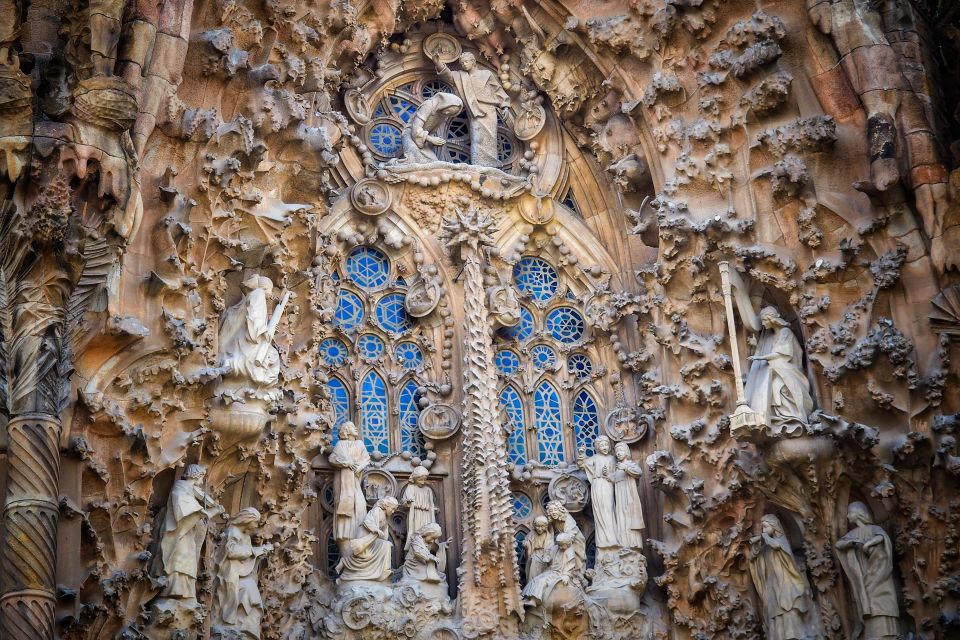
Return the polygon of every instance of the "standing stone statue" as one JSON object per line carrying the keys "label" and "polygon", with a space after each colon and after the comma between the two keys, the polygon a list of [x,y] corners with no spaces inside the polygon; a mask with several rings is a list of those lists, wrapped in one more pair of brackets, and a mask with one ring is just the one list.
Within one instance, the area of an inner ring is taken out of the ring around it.
{"label": "standing stone statue", "polygon": [[550,552],[554,544],[554,537],[549,525],[549,520],[542,515],[534,519],[533,530],[526,538],[523,543],[526,554],[526,579],[528,583],[548,569],[551,562]]}
{"label": "standing stone statue", "polygon": [[172,598],[195,599],[197,578],[201,551],[206,538],[209,519],[222,512],[222,507],[201,489],[207,470],[199,464],[190,464],[185,470],[182,478],[174,482],[167,504],[160,544],[164,575],[166,582],[161,595]]}
{"label": "standing stone statue", "polygon": [[617,461],[616,473],[614,475],[617,535],[620,547],[641,549],[643,545],[643,539],[642,532],[645,526],[637,483],[642,474],[642,469],[640,465],[632,460],[629,445],[624,442],[620,442],[615,445],[615,454]]}
{"label": "standing stone statue", "polygon": [[389,582],[392,571],[391,567],[393,546],[390,539],[388,521],[398,506],[397,500],[392,495],[379,500],[364,518],[355,537],[344,546],[343,555],[337,567],[341,581]]}
{"label": "standing stone statue", "polygon": [[435,500],[433,490],[425,484],[429,473],[425,467],[419,466],[412,472],[409,482],[405,488],[402,496],[401,503],[408,508],[407,525],[407,536],[404,550],[408,550],[416,533],[427,524],[436,523],[436,511]]}
{"label": "standing stone statue", "polygon": [[765,618],[766,636],[767,640],[812,640],[818,636],[806,621],[809,607],[809,591],[807,581],[798,567],[781,523],[775,515],[763,515],[761,522],[762,533],[751,540],[755,547],[754,554],[750,561],[750,573],[757,592],[760,597]]}
{"label": "standing stone statue", "polygon": [[469,52],[463,52],[459,59],[462,70],[453,71],[440,61],[438,53],[434,57],[437,73],[445,80],[454,86],[466,107],[468,113],[471,136],[471,164],[481,166],[494,166],[498,164],[497,144],[498,108],[508,108],[509,99],[494,72],[478,66],[475,56]]}
{"label": "standing stone statue", "polygon": [[617,460],[611,453],[611,447],[609,437],[601,436],[595,440],[594,447],[597,453],[587,458],[583,447],[578,453],[577,464],[585,472],[591,488],[591,498],[595,529],[595,542],[598,549],[618,547],[614,484],[613,480],[617,467]]}
{"label": "standing stone statue", "polygon": [[444,92],[438,92],[420,105],[410,122],[405,126],[401,135],[402,148],[404,153],[403,162],[414,163],[427,163],[440,161],[432,147],[445,145],[446,139],[436,134],[439,129],[462,111],[463,103],[459,97],[453,94]]}
{"label": "standing stone statue", "polygon": [[260,522],[260,512],[254,508],[249,507],[242,510],[229,521],[222,546],[217,558],[217,570],[216,605],[214,609],[213,629],[227,636],[256,640],[260,639],[260,625],[263,612],[263,604],[258,586],[257,564],[259,557],[273,549],[273,544],[254,546],[250,536]]}
{"label": "standing stone statue", "polygon": [[240,302],[225,311],[221,320],[219,339],[220,366],[228,376],[245,379],[258,386],[275,386],[279,379],[280,364],[279,353],[271,342],[288,298],[288,293],[270,315],[267,300],[273,289],[273,282],[265,276],[252,276],[240,285],[245,297]]}
{"label": "standing stone statue", "polygon": [[340,439],[329,456],[330,464],[337,468],[334,481],[335,499],[334,539],[341,543],[356,537],[359,525],[367,514],[366,501],[361,482],[362,473],[370,463],[370,456],[355,424],[348,420],[341,425],[339,431]]}
{"label": "standing stone statue", "polygon": [[893,579],[893,551],[891,541],[885,531],[875,523],[867,506],[860,502],[852,502],[848,508],[848,520],[854,528],[836,543],[837,555],[848,580],[863,626],[863,640],[897,639],[899,632],[899,611],[896,588]]}

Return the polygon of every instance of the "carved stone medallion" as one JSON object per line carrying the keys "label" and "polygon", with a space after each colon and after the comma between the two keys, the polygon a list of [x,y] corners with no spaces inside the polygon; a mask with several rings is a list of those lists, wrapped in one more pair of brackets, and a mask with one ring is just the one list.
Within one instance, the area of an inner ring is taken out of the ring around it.
{"label": "carved stone medallion", "polygon": [[542,131],[547,119],[547,112],[543,106],[535,102],[522,104],[516,117],[514,131],[516,136],[519,140],[526,141],[533,139]]}
{"label": "carved stone medallion", "polygon": [[350,198],[352,206],[358,211],[364,214],[373,216],[382,214],[390,207],[392,195],[386,185],[376,179],[366,178],[357,182],[351,190]]}
{"label": "carved stone medallion", "polygon": [[631,443],[641,440],[647,433],[648,429],[651,425],[652,419],[648,416],[640,416],[634,409],[627,407],[617,407],[608,414],[603,424],[605,433],[613,440]]}
{"label": "carved stone medallion", "polygon": [[460,427],[460,416],[458,411],[450,405],[440,403],[430,405],[419,414],[419,428],[424,436],[432,440],[444,440],[456,434]]}
{"label": "carved stone medallion", "polygon": [[555,214],[553,200],[548,196],[538,196],[531,194],[526,194],[519,199],[518,208],[520,213],[524,220],[531,224],[537,225],[541,225],[546,223],[553,219]]}
{"label": "carved stone medallion", "polygon": [[459,640],[459,637],[455,629],[448,627],[439,627],[432,632],[431,636],[431,640]]}
{"label": "carved stone medallion", "polygon": [[365,497],[370,504],[382,498],[389,496],[395,496],[397,489],[397,482],[394,476],[390,472],[383,469],[372,469],[368,468],[364,473],[361,482]]}
{"label": "carved stone medallion", "polygon": [[405,306],[406,310],[412,317],[419,318],[425,317],[434,311],[439,303],[441,294],[441,289],[438,281],[421,278],[409,287],[405,299]]}
{"label": "carved stone medallion", "polygon": [[357,631],[365,628],[370,624],[372,613],[377,608],[377,601],[371,594],[365,593],[351,598],[344,603],[341,611],[342,618],[345,626],[352,630]]}
{"label": "carved stone medallion", "polygon": [[368,123],[371,117],[372,111],[367,98],[363,93],[356,89],[348,89],[344,95],[344,104],[348,115],[356,124],[364,125]]}
{"label": "carved stone medallion", "polygon": [[448,64],[454,62],[459,58],[462,50],[461,46],[457,39],[445,33],[434,33],[423,40],[423,51],[426,57],[432,60],[436,55],[441,63]]}
{"label": "carved stone medallion", "polygon": [[551,481],[548,488],[548,492],[551,499],[562,502],[568,511],[573,512],[579,512],[586,506],[589,496],[589,487],[585,480],[576,475],[570,474],[565,474],[556,477]]}

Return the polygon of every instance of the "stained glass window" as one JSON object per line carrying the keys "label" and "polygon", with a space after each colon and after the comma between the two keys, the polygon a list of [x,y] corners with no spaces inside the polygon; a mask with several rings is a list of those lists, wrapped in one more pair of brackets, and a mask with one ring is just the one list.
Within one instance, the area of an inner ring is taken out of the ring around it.
{"label": "stained glass window", "polygon": [[508,136],[501,132],[497,136],[498,147],[497,149],[498,161],[501,165],[509,163],[513,156],[513,142]]}
{"label": "stained glass window", "polygon": [[539,462],[546,466],[557,466],[564,461],[560,397],[553,385],[545,381],[537,386],[534,394],[535,424],[537,436],[538,456]]}
{"label": "stained glass window", "polygon": [[351,331],[360,325],[363,319],[364,309],[362,300],[355,294],[347,290],[341,289],[338,294],[337,305],[334,316],[334,325],[347,332]]}
{"label": "stained glass window", "polygon": [[507,385],[500,393],[500,402],[506,414],[510,431],[508,438],[508,455],[511,462],[517,465],[521,465],[527,462],[525,430],[523,403],[520,395],[512,385]]}
{"label": "stained glass window", "polygon": [[378,452],[384,456],[389,454],[389,444],[387,398],[386,388],[383,378],[373,371],[369,371],[362,380],[360,390],[360,405],[361,429],[366,447],[370,453]]}
{"label": "stained glass window", "polygon": [[384,351],[384,343],[378,336],[371,334],[363,334],[357,340],[356,345],[357,351],[361,357],[367,360],[376,360],[381,357]]}
{"label": "stained glass window", "polygon": [[326,573],[332,580],[338,577],[337,567],[341,558],[340,549],[334,537],[334,532],[332,528],[328,532],[326,540]]}
{"label": "stained glass window", "polygon": [[394,113],[405,123],[408,123],[416,111],[417,106],[405,99],[397,96],[391,96],[387,99]]}
{"label": "stained glass window", "polygon": [[345,384],[338,377],[331,377],[327,383],[328,392],[335,417],[332,433],[332,444],[336,444],[339,438],[339,429],[341,425],[349,419],[350,409],[349,393]]}
{"label": "stained glass window", "polygon": [[399,153],[401,149],[401,129],[391,123],[381,122],[374,125],[370,131],[369,138],[374,150],[384,156],[393,156]]}
{"label": "stained glass window", "polygon": [[437,93],[455,93],[451,87],[445,83],[438,80],[435,80],[424,83],[421,92],[424,99],[427,99],[433,96]]}
{"label": "stained glass window", "polygon": [[534,328],[534,319],[532,313],[526,308],[521,306],[520,311],[520,319],[516,326],[501,329],[501,335],[509,339],[514,339],[522,342],[526,340],[533,334]]}
{"label": "stained glass window", "polygon": [[524,544],[527,534],[524,530],[519,530],[514,534],[515,542],[515,549],[519,570],[519,576],[521,584],[525,584],[527,580],[526,571],[526,550]]}
{"label": "stained glass window", "polygon": [[395,358],[398,364],[407,370],[413,370],[419,367],[423,363],[424,359],[423,353],[419,346],[411,342],[401,342],[396,347],[394,352]]}
{"label": "stained glass window", "polygon": [[575,437],[575,444],[578,451],[582,447],[586,447],[586,455],[594,455],[593,444],[599,433],[599,417],[596,403],[586,390],[581,390],[574,398],[572,409],[572,413]]}
{"label": "stained glass window", "polygon": [[550,300],[557,292],[559,285],[559,277],[556,269],[546,261],[536,257],[524,257],[514,266],[513,273],[514,280],[518,289],[522,294],[529,295],[534,301],[543,302]]}
{"label": "stained glass window", "polygon": [[517,371],[520,365],[520,361],[518,355],[510,349],[501,349],[496,354],[495,359],[495,363],[500,373],[506,376],[511,375]]}
{"label": "stained glass window", "polygon": [[552,310],[547,314],[546,323],[547,330],[553,338],[563,343],[569,344],[578,342],[584,335],[585,327],[582,315],[577,311],[570,307],[559,307]]}
{"label": "stained glass window", "polygon": [[533,504],[530,498],[526,494],[519,492],[514,492],[513,496],[514,518],[521,520],[527,519],[531,514],[533,510]]}
{"label": "stained glass window", "polygon": [[567,365],[568,372],[573,375],[579,380],[583,380],[587,378],[592,374],[593,368],[592,362],[587,355],[580,353],[574,353],[568,358]]}
{"label": "stained glass window", "polygon": [[530,354],[535,368],[541,371],[549,370],[553,368],[557,359],[556,352],[549,346],[540,344],[531,348]]}
{"label": "stained glass window", "polygon": [[572,211],[579,217],[582,218],[582,214],[576,201],[572,189],[568,189],[562,203],[564,205]]}
{"label": "stained glass window", "polygon": [[345,361],[348,353],[346,345],[340,340],[336,338],[326,338],[321,343],[319,348],[321,356],[325,364],[332,367],[336,367],[342,365]]}
{"label": "stained glass window", "polygon": [[377,304],[375,310],[377,322],[381,328],[390,333],[395,334],[400,334],[405,332],[412,327],[412,320],[405,310],[403,294],[397,293],[384,295]]}
{"label": "stained glass window", "polygon": [[368,291],[378,289],[386,284],[389,276],[390,268],[389,260],[383,252],[370,247],[357,247],[347,256],[345,272],[360,287]]}
{"label": "stained glass window", "polygon": [[401,451],[408,451],[417,456],[424,457],[426,452],[423,446],[422,435],[418,428],[419,410],[416,397],[418,385],[410,379],[401,389],[399,395],[399,414]]}

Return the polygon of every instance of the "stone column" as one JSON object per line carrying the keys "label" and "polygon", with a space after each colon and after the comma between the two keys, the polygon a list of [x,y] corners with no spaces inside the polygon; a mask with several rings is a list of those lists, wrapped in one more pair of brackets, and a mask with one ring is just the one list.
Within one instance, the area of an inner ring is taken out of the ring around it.
{"label": "stone column", "polygon": [[491,339],[491,323],[484,284],[484,270],[495,224],[490,216],[476,209],[468,199],[461,199],[444,219],[441,240],[446,244],[453,260],[463,265],[465,332],[463,382],[463,466],[462,493],[464,520],[463,567],[460,588],[466,635],[474,637],[486,634],[503,625],[501,620],[520,608],[519,585],[512,516],[512,504],[507,466],[506,432],[500,422],[493,346]]}

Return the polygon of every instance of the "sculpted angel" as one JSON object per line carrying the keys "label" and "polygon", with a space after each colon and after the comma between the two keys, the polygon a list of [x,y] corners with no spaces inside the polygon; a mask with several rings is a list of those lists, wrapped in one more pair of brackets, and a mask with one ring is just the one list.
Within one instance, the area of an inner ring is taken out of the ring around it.
{"label": "sculpted angel", "polygon": [[240,302],[226,310],[222,316],[219,335],[220,365],[227,375],[244,378],[259,386],[272,386],[278,384],[280,365],[279,351],[271,343],[288,296],[270,314],[267,300],[273,289],[273,281],[263,276],[251,276],[240,286],[245,295]]}

